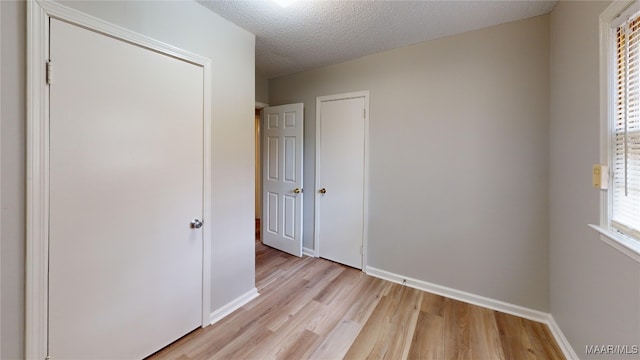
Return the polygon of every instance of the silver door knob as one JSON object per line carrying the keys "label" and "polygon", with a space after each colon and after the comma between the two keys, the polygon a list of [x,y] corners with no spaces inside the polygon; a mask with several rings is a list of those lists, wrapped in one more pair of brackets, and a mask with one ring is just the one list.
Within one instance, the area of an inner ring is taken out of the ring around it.
{"label": "silver door knob", "polygon": [[195,220],[191,221],[190,226],[193,229],[198,229],[202,227],[204,222],[198,219],[193,219]]}

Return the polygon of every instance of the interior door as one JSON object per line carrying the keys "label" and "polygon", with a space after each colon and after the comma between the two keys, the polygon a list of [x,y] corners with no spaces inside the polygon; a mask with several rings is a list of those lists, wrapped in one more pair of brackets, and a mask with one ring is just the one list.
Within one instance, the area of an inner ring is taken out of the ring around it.
{"label": "interior door", "polygon": [[263,243],[267,245],[296,256],[302,256],[302,228],[303,166],[303,103],[270,107],[262,110],[263,123],[262,129],[263,199],[263,207],[261,225],[262,229],[261,234]]}
{"label": "interior door", "polygon": [[317,180],[317,227],[319,256],[337,262],[361,269],[363,262],[364,207],[365,145],[365,97],[350,98],[319,101],[319,135],[316,158]]}
{"label": "interior door", "polygon": [[49,356],[54,359],[140,359],[154,352],[201,325],[203,235],[194,219],[203,219],[203,72],[201,67],[76,26],[52,18],[50,29],[50,56],[56,77],[50,87],[50,165]]}

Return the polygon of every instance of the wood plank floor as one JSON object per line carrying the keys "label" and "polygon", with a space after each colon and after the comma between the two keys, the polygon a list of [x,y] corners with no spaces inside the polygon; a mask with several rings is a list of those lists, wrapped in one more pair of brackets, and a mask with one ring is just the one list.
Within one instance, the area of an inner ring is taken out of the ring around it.
{"label": "wood plank floor", "polygon": [[155,354],[150,359],[353,359],[565,359],[546,325],[406,287],[369,276],[360,271],[325,260],[307,257],[296,258],[256,242],[256,283],[260,296],[212,326],[196,330]]}

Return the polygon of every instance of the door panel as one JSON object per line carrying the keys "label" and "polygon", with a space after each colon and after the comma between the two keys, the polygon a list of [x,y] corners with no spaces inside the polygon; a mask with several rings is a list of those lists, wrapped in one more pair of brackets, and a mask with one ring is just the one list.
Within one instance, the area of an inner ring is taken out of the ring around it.
{"label": "door panel", "polygon": [[365,101],[362,97],[355,98],[325,101],[320,102],[320,126],[318,166],[318,189],[325,188],[327,193],[318,193],[319,209],[318,220],[319,256],[360,269],[362,268],[362,257],[361,248],[363,243],[364,223],[364,176],[365,146],[365,121],[364,117]]}
{"label": "door panel", "polygon": [[142,358],[154,352],[201,325],[202,313],[202,231],[188,226],[193,218],[203,218],[203,69],[195,65],[60,21],[51,19],[50,54],[57,78],[50,88],[50,173],[49,352],[53,359],[123,359]]}
{"label": "door panel", "polygon": [[279,147],[280,139],[276,136],[271,136],[267,138],[268,147],[267,152],[266,161],[268,168],[268,179],[272,181],[280,181],[279,161],[280,155]]}
{"label": "door panel", "polygon": [[263,228],[261,232],[263,243],[296,256],[302,256],[302,193],[296,193],[294,189],[303,189],[302,173],[303,129],[303,104],[292,104],[267,108],[263,109],[264,126],[263,137],[263,171],[265,175],[263,181]]}
{"label": "door panel", "polygon": [[284,229],[283,236],[294,241],[295,241],[295,232],[296,226],[295,222],[296,216],[296,207],[297,197],[294,195],[284,195]]}
{"label": "door panel", "polygon": [[284,136],[284,142],[285,146],[284,153],[285,158],[284,165],[285,166],[284,173],[284,180],[291,183],[296,183],[297,179],[296,169],[298,170],[296,164],[296,137],[292,136]]}

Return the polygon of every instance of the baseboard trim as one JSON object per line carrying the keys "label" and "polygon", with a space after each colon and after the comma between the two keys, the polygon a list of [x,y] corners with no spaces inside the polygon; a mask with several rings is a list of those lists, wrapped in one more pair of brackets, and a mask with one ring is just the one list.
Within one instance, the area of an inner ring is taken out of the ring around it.
{"label": "baseboard trim", "polygon": [[551,314],[549,314],[546,323],[559,346],[567,359],[572,360],[579,360],[579,357],[570,344],[568,340],[564,335],[561,329]]}
{"label": "baseboard trim", "polygon": [[547,322],[549,314],[535,310],[493,299],[470,293],[439,285],[389,272],[371,267],[367,267],[365,272],[370,275],[399,284],[403,284],[410,287],[451,298],[457,300],[499,311],[539,322]]}
{"label": "baseboard trim", "polygon": [[210,325],[214,324],[244,305],[259,296],[258,290],[254,287],[253,289],[238,297],[210,314]]}
{"label": "baseboard trim", "polygon": [[303,248],[302,252],[304,256],[315,257],[316,257],[316,254],[314,250],[312,249],[306,248],[308,247],[303,247]]}
{"label": "baseboard trim", "polygon": [[472,304],[539,322],[547,325],[567,359],[579,359],[554,319],[551,314],[536,310],[470,293],[439,285],[367,266],[365,272],[369,275],[417,289]]}

